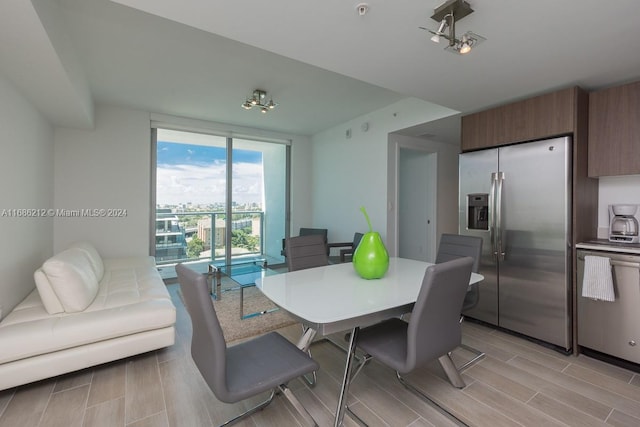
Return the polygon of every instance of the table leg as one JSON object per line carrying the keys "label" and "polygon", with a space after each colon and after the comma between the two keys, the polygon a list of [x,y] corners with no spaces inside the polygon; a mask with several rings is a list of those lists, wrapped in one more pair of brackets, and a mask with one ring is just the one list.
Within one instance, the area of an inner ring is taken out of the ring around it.
{"label": "table leg", "polygon": [[216,269],[215,277],[216,281],[216,286],[215,290],[216,298],[217,300],[221,300],[221,273],[220,269]]}
{"label": "table leg", "polygon": [[244,287],[242,286],[240,286],[240,305],[239,309],[240,313],[240,318],[241,320],[244,319],[243,301],[244,297]]}
{"label": "table leg", "polygon": [[334,427],[341,427],[343,424],[343,420],[346,409],[348,397],[348,392],[350,383],[352,367],[356,349],[357,338],[359,331],[359,327],[354,327],[350,335],[349,345],[347,353],[347,357],[342,385],[337,407],[336,412]]}
{"label": "table leg", "polygon": [[217,267],[210,264],[208,267],[208,273],[207,277],[211,282],[211,288],[210,290],[214,300],[221,300],[221,271]]}
{"label": "table leg", "polygon": [[315,336],[317,332],[315,329],[309,328],[305,328],[304,331],[297,344],[297,347],[303,351],[307,352],[308,351]]}

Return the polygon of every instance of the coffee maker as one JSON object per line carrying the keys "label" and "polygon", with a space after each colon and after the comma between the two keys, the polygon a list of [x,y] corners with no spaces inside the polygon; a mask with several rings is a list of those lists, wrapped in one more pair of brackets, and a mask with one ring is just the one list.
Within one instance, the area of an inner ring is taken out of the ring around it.
{"label": "coffee maker", "polygon": [[640,241],[639,237],[638,228],[639,222],[638,205],[622,204],[618,205],[609,205],[610,226],[609,231],[609,242],[626,243],[637,243]]}

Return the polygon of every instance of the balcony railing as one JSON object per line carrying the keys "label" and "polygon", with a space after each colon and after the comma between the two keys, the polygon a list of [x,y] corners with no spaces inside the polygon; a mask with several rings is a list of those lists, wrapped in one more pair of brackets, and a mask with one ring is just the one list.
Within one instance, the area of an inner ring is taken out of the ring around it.
{"label": "balcony railing", "polygon": [[[155,256],[157,265],[199,260],[213,262],[224,261],[227,253],[226,238],[226,216],[224,212],[190,212],[186,213],[158,213],[156,217]],[[232,230],[231,247],[231,259],[262,257],[264,253],[264,211],[233,211],[231,225]]]}

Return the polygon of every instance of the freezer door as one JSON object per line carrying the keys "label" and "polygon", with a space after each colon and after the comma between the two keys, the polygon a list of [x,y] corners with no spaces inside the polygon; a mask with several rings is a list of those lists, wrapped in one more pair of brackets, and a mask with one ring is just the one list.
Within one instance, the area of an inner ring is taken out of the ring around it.
{"label": "freezer door", "polygon": [[[490,220],[494,217],[492,183],[491,176],[497,171],[498,163],[497,149],[490,149],[481,151],[461,154],[459,158],[459,234],[481,237],[483,241],[483,249],[479,273],[485,276],[479,287],[480,298],[476,307],[465,312],[464,315],[493,324],[498,326],[498,293],[497,270],[492,239],[494,229]],[[486,204],[486,211],[481,207]]]}
{"label": "freezer door", "polygon": [[570,276],[570,266],[571,246],[570,241],[571,177],[570,173],[571,147],[570,139],[566,137],[505,147],[499,150],[499,169],[503,173],[502,190],[502,225],[499,231],[499,239],[501,243],[499,261],[499,307],[500,313],[499,326],[554,344],[567,350],[571,349]]}

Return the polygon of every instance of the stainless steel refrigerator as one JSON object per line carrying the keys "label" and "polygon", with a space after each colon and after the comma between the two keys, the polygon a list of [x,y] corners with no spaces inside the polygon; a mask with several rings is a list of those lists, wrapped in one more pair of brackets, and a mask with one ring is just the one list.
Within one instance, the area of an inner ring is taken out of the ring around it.
{"label": "stainless steel refrigerator", "polygon": [[571,348],[571,207],[571,138],[563,137],[460,154],[459,169],[459,234],[483,237],[483,250],[480,272],[486,278],[480,284],[480,298],[477,306],[464,315],[549,343],[568,352]]}

